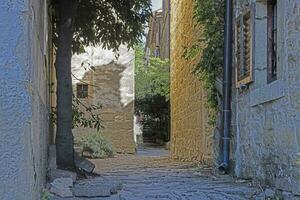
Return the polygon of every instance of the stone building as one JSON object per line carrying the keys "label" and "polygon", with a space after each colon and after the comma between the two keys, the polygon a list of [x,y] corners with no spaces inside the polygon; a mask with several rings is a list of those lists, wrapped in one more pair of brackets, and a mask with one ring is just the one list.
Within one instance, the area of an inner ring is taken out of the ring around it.
{"label": "stone building", "polygon": [[0,200],[39,200],[42,189],[45,182],[47,161],[47,146],[49,134],[49,94],[51,57],[50,45],[48,23],[49,20],[47,0],[42,0],[38,1],[30,0],[17,1],[3,0],[0,6],[0,96]]}
{"label": "stone building", "polygon": [[[135,153],[136,146],[134,140],[134,66],[135,56],[133,50],[128,50],[127,47],[121,46],[119,53],[120,55],[118,59],[115,58],[115,54],[111,51],[102,49],[101,47],[87,47],[85,53],[73,56],[72,61],[72,68],[74,88],[74,93],[78,99],[87,105],[95,105],[100,104],[104,107],[100,110],[100,114],[104,127],[101,131],[101,134],[111,142],[116,149],[117,152],[124,153]],[[75,128],[73,132],[75,137],[83,134],[87,134],[92,131],[97,131],[84,128]]]}
{"label": "stone building", "polygon": [[235,1],[234,16],[235,37],[234,60],[236,79],[234,83],[232,107],[234,111],[232,123],[233,131],[232,146],[234,169],[236,176],[244,178],[252,178],[285,191],[291,191],[295,194],[300,194],[300,78],[300,0],[288,0],[284,1],[278,0],[242,0]]}
{"label": "stone building", "polygon": [[146,51],[148,55],[148,56],[152,56],[161,58],[162,60],[169,59],[170,57],[170,1],[168,0],[162,0],[162,9],[155,11],[149,21],[149,31],[147,35],[146,47]]}
{"label": "stone building", "polygon": [[193,67],[200,55],[192,60],[186,60],[183,56],[186,48],[190,47],[197,42],[201,33],[201,29],[193,19],[194,0],[184,0],[180,1],[174,0],[170,1],[171,7],[170,28],[171,40],[171,54],[170,58],[171,66],[171,84],[170,88],[171,116],[171,156],[182,160],[197,161],[208,164],[212,162],[212,132],[211,128],[208,124],[208,110],[206,104],[206,97],[203,85],[193,73],[192,75]]}

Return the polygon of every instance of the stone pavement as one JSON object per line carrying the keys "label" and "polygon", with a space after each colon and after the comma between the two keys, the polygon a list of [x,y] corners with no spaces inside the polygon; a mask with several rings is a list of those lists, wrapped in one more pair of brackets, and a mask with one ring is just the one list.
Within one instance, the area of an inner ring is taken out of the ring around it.
{"label": "stone pavement", "polygon": [[[160,150],[156,148],[146,148],[134,155],[119,155],[114,158],[98,160],[93,161],[96,165],[95,172],[99,173],[103,179],[122,183],[122,189],[116,194],[109,197],[95,198],[69,198],[66,200],[158,200],[219,200],[242,200],[255,199],[255,195],[261,192],[258,188],[252,187],[250,183],[242,181],[236,181],[228,176],[223,176],[215,177],[210,173],[210,169],[200,169],[196,166],[189,163],[184,163],[172,161],[168,158],[167,152],[163,150],[159,153]],[[63,198],[54,197],[52,200],[63,200]]]}

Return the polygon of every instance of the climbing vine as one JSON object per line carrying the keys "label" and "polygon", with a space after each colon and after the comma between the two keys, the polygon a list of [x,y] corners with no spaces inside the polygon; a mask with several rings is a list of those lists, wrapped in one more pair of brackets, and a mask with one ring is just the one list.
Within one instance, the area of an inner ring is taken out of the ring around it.
{"label": "climbing vine", "polygon": [[223,59],[223,47],[224,29],[223,31],[224,23],[224,15],[225,11],[224,0],[196,0],[195,9],[195,13],[194,17],[196,21],[201,25],[202,31],[201,38],[199,38],[198,43],[194,45],[185,51],[184,56],[186,59],[190,59],[197,55],[200,53],[201,56],[193,71],[204,83],[207,94],[208,107],[212,109],[211,120],[214,124],[218,105],[217,98],[217,91],[215,86],[216,80],[222,73]]}

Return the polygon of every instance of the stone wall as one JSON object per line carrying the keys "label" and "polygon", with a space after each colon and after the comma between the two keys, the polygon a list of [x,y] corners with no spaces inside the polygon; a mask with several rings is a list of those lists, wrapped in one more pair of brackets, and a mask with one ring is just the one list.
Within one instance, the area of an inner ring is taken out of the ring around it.
{"label": "stone wall", "polygon": [[49,125],[48,106],[49,101],[48,78],[48,48],[47,42],[48,26],[47,4],[45,0],[38,1],[28,0],[19,1],[3,0],[0,5],[0,114],[0,200],[39,200],[41,191],[45,181],[46,171],[47,151],[48,129]]}
{"label": "stone wall", "polygon": [[182,160],[197,161],[205,163],[212,163],[212,132],[211,128],[208,124],[208,111],[206,107],[206,99],[203,85],[192,72],[196,59],[189,61],[183,58],[185,48],[191,47],[200,37],[201,33],[200,28],[193,19],[194,0],[184,0],[180,1],[176,0],[171,0],[171,59],[170,57],[171,64],[171,156]]}
{"label": "stone wall", "polygon": [[252,11],[255,15],[253,23],[254,49],[253,55],[254,67],[254,81],[243,90],[234,88],[235,96],[233,100],[233,106],[235,111],[233,124],[236,143],[234,150],[235,172],[237,176],[245,178],[253,178],[267,184],[273,185],[282,190],[291,191],[295,194],[300,194],[300,130],[300,31],[300,2],[297,0],[278,1],[278,55],[277,59],[278,65],[278,79],[268,84],[267,81],[267,9],[266,1],[244,1],[236,1],[235,13],[237,17],[246,7],[252,7]]}
{"label": "stone wall", "polygon": [[146,43],[146,57],[153,56],[158,57],[163,60],[171,58],[170,57],[170,0],[162,0],[162,8],[153,12],[153,17],[150,17],[149,22],[149,30],[147,34]]}
{"label": "stone wall", "polygon": [[[121,47],[119,60],[115,60],[114,54],[110,51],[104,50],[99,47],[91,47],[87,49],[85,54],[77,55],[73,56],[73,71],[76,77],[85,83],[89,83],[89,97],[81,100],[87,104],[101,104],[103,107],[100,112],[101,120],[102,118],[104,127],[100,132],[111,142],[118,152],[123,153],[135,153],[136,146],[134,140],[134,60],[134,53],[132,50],[128,51],[126,47]],[[75,137],[76,136],[92,131],[97,131],[93,130],[78,128],[74,130]],[[87,71],[81,66],[81,61],[85,61],[96,68],[90,71],[88,66],[86,67]],[[78,83],[78,80],[74,80],[74,84]],[[75,93],[76,95],[76,86],[74,85]]]}

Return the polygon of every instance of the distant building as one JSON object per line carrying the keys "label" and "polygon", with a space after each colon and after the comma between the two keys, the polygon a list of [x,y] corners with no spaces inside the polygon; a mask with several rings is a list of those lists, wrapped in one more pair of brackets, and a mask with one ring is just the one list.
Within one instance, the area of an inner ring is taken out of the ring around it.
{"label": "distant building", "polygon": [[[72,60],[73,86],[74,93],[78,99],[87,105],[95,105],[100,104],[104,107],[100,111],[100,116],[103,121],[104,128],[102,129],[100,134],[102,134],[111,142],[118,152],[123,153],[135,153],[134,128],[134,51],[130,50],[128,51],[126,47],[120,47],[120,56],[118,60],[115,59],[115,54],[111,51],[102,49],[101,47],[87,47],[85,53],[73,56]],[[73,132],[75,137],[92,132],[96,132],[97,131],[86,128],[75,128]]]}
{"label": "distant building", "polygon": [[149,23],[149,31],[147,36],[146,47],[146,54],[148,57],[151,56],[161,58],[162,60],[169,59],[170,57],[170,5],[168,0],[163,0],[163,8],[153,12],[153,17],[150,18]]}

